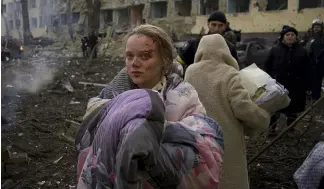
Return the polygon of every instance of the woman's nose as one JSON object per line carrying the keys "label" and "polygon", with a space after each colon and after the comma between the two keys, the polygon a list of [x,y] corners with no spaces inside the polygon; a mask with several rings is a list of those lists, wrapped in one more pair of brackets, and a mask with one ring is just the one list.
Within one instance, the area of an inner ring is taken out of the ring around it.
{"label": "woman's nose", "polygon": [[140,64],[137,58],[138,57],[134,57],[134,58],[131,64],[133,64],[131,65],[137,67],[140,66]]}

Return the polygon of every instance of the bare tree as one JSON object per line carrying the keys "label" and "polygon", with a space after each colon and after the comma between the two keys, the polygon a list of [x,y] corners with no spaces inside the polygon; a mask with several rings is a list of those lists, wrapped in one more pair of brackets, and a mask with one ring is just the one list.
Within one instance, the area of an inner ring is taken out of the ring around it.
{"label": "bare tree", "polygon": [[70,36],[73,41],[74,39],[74,35],[73,35],[74,33],[72,25],[72,13],[71,0],[67,0],[67,17],[68,31]]}
{"label": "bare tree", "polygon": [[97,36],[100,24],[100,11],[101,1],[99,0],[86,0],[87,7],[88,11],[87,13],[88,21],[88,25],[87,29],[88,33],[92,33],[94,32]]}
{"label": "bare tree", "polygon": [[33,37],[30,29],[29,16],[28,4],[28,0],[21,0],[22,13],[23,21],[23,35],[24,43],[26,44],[30,43],[30,42]]}
{"label": "bare tree", "polygon": [[1,16],[5,24],[6,36],[9,36],[9,31],[8,22],[6,16],[4,15],[6,8],[4,8],[4,0],[1,0]]}

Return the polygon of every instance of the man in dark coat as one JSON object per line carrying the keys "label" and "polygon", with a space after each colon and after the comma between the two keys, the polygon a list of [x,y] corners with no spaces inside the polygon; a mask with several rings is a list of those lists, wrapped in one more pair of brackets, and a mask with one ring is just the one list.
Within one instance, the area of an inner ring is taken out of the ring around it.
{"label": "man in dark coat", "polygon": [[[194,58],[200,41],[202,37],[202,36],[196,39],[190,40],[189,40],[187,44],[181,49],[179,51],[179,56],[177,57],[177,61],[182,64],[185,68],[194,63]],[[224,35],[225,32],[227,27],[227,21],[226,17],[224,13],[219,11],[214,11],[209,17],[207,22],[209,30],[208,34],[219,34]],[[234,45],[228,41],[226,41],[231,53],[234,58],[238,61],[237,51],[236,50]]]}
{"label": "man in dark coat", "polygon": [[[275,79],[286,88],[289,92],[289,96],[291,100],[290,105],[286,108],[280,111],[280,112],[285,114],[287,117],[287,125],[290,125],[297,117],[297,113],[304,111],[306,102],[306,91],[308,83],[307,70],[309,65],[309,61],[307,55],[307,51],[298,43],[297,39],[298,33],[296,29],[292,27],[286,27],[282,30],[280,39],[278,44],[273,47],[270,51],[266,61],[265,62],[265,70],[271,77]],[[271,118],[271,123],[274,127],[269,129],[275,129],[275,122],[277,121],[277,114]]]}
{"label": "man in dark coat", "polygon": [[324,75],[324,34],[323,30],[324,30],[323,22],[320,20],[315,20],[312,26],[313,33],[312,37],[308,43],[307,46],[308,55],[311,61],[311,66],[310,70],[311,82],[310,90],[312,94],[312,99],[314,100],[318,100],[321,96],[321,92],[322,82]]}
{"label": "man in dark coat", "polygon": [[88,37],[85,35],[81,38],[81,47],[83,54],[84,57],[88,57],[88,53],[87,50],[89,43]]}
{"label": "man in dark coat", "polygon": [[92,32],[89,37],[89,45],[91,49],[92,52],[93,50],[93,57],[91,58],[95,58],[93,59],[97,58],[97,46],[96,48],[98,41],[98,36],[94,33],[96,32]]}

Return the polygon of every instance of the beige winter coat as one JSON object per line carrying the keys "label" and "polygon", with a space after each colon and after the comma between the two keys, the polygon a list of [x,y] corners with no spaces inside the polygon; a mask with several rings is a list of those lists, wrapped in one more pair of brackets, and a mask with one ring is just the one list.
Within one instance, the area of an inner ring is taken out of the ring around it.
{"label": "beige winter coat", "polygon": [[260,108],[254,103],[251,100],[246,89],[241,84],[237,61],[232,57],[228,47],[224,39],[221,35],[215,34],[204,36],[201,40],[195,58],[195,63],[188,67],[184,78],[195,87],[202,103],[205,107],[208,115],[217,121],[223,129],[225,146],[224,162],[222,170],[223,171],[220,183],[220,189],[248,189],[249,185],[244,134],[244,126],[249,130],[266,130],[269,124],[269,114],[264,110]]}

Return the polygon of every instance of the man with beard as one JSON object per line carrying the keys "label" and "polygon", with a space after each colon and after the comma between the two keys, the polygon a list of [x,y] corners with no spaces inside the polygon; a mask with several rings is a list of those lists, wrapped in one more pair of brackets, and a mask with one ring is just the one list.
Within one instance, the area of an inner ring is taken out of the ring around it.
{"label": "man with beard", "polygon": [[[194,63],[194,58],[200,41],[202,37],[203,36],[199,37],[199,38],[188,41],[188,42],[183,48],[179,50],[179,54],[177,58],[177,61],[183,65],[184,69],[193,63]],[[226,31],[227,25],[227,21],[226,17],[224,13],[219,11],[214,11],[209,17],[207,22],[209,31],[207,35],[210,34],[219,34],[224,35]],[[234,45],[228,41],[226,41],[227,44],[230,50],[232,56],[238,61],[237,52]]]}
{"label": "man with beard", "polygon": [[310,79],[311,83],[310,90],[312,94],[312,99],[315,100],[319,99],[321,96],[321,92],[322,82],[324,74],[324,31],[323,33],[324,27],[323,23],[324,22],[319,19],[315,19],[312,24],[312,36],[307,45],[306,46],[311,63],[310,74]]}

